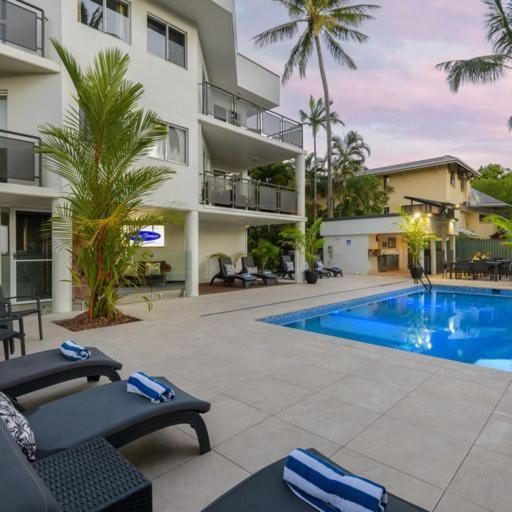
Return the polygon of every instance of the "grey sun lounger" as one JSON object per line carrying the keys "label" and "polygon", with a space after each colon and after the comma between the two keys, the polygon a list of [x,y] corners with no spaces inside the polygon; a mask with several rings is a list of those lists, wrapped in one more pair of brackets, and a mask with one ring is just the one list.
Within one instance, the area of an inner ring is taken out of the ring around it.
{"label": "grey sun lounger", "polygon": [[257,268],[251,255],[241,257],[242,265],[242,271],[262,280],[265,286],[274,285],[278,285],[278,276],[273,273],[268,271],[258,272]]}
{"label": "grey sun lounger", "polygon": [[102,437],[118,448],[148,434],[166,427],[179,424],[188,424],[196,431],[201,455],[211,450],[208,434],[201,414],[209,411],[210,403],[198,399],[176,387],[162,377],[157,378],[171,384],[176,396],[173,400],[156,404],[151,403],[149,399],[126,391],[127,380],[123,380],[88,389],[45,404],[24,414],[34,432],[38,458],[43,458],[96,438]]}
{"label": "grey sun lounger", "polygon": [[258,287],[258,278],[252,275],[239,274],[234,270],[234,266],[231,258],[218,258],[219,266],[219,272],[212,278],[210,282],[211,287],[216,279],[222,280],[227,285],[234,285],[237,280],[241,281],[244,288],[248,288],[252,286]]}
{"label": "grey sun lounger", "polygon": [[[254,512],[312,512],[313,508],[293,494],[283,481],[283,472],[286,459],[283,459],[266,467],[239,484],[209,505],[201,512],[231,512],[235,511]],[[426,512],[426,511],[395,496],[389,494],[389,501],[386,512]],[[311,450],[327,460],[330,460],[315,450]]]}
{"label": "grey sun lounger", "polygon": [[86,378],[91,381],[97,381],[102,376],[106,376],[112,381],[121,380],[118,371],[122,368],[122,364],[106,355],[97,348],[91,347],[91,358],[84,361],[69,361],[62,354],[59,349],[48,350],[15,358],[0,362],[0,390],[14,399],[22,395],[63,382],[79,378]]}

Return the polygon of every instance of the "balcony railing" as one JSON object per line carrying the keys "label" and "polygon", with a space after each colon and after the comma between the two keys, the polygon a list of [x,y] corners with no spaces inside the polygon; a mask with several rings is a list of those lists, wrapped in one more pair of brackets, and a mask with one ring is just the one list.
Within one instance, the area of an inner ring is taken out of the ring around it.
{"label": "balcony railing", "polygon": [[45,23],[45,18],[44,11],[40,8],[32,5],[22,0],[0,0],[0,42],[24,49],[40,55],[44,57]]}
{"label": "balcony railing", "polygon": [[291,188],[273,185],[242,178],[238,176],[211,172],[206,172],[201,175],[202,181],[202,193],[201,200],[203,204],[232,208],[293,215],[297,214],[297,192]]}
{"label": "balcony railing", "polygon": [[42,186],[42,155],[35,151],[36,147],[40,145],[41,141],[38,137],[10,131],[0,130],[0,183],[12,183],[29,185]]}
{"label": "balcony railing", "polygon": [[201,85],[202,91],[202,110],[203,114],[211,116],[218,120],[247,129],[261,135],[302,148],[303,144],[303,128],[302,124],[235,95],[204,81]]}

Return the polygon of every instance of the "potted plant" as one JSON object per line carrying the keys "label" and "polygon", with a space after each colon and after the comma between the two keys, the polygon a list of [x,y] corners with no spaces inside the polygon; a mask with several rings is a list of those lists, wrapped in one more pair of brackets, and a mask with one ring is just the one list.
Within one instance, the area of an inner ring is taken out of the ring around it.
{"label": "potted plant", "polygon": [[426,213],[420,214],[409,215],[402,211],[402,222],[400,226],[402,233],[402,238],[406,241],[411,262],[409,267],[411,276],[416,282],[423,276],[424,270],[421,264],[421,258],[424,250],[428,247],[430,243],[435,237],[429,230],[429,220]]}
{"label": "potted plant", "polygon": [[253,249],[252,254],[261,272],[267,271],[267,266],[269,262],[274,262],[278,259],[279,253],[279,247],[275,245],[270,241],[266,239],[259,239],[256,248]]}
{"label": "potted plant", "polygon": [[322,220],[320,217],[303,232],[299,229],[293,226],[287,228],[280,233],[280,239],[282,244],[292,247],[296,251],[303,251],[308,268],[305,272],[305,279],[308,284],[315,284],[318,280],[319,276],[315,268],[315,264],[318,252],[323,246],[324,240],[319,236]]}

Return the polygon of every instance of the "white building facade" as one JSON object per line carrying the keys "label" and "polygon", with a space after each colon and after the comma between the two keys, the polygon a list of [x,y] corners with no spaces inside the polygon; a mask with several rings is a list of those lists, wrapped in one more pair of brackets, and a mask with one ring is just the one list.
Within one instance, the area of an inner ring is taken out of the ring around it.
{"label": "white building facade", "polygon": [[[130,56],[129,79],[144,84],[143,107],[154,110],[169,127],[169,138],[152,152],[151,161],[167,164],[177,173],[148,200],[148,206],[180,209],[185,214],[185,225],[165,225],[163,246],[153,249],[154,260],[164,260],[173,267],[166,277],[171,281],[185,281],[188,295],[197,296],[199,283],[206,282],[218,271],[217,262],[209,257],[215,253],[237,254],[247,249],[247,227],[255,225],[295,223],[303,229],[305,221],[305,153],[302,148],[303,129],[300,124],[275,112],[280,100],[280,81],[278,76],[237,52],[234,0],[33,0],[29,3],[19,0],[6,0],[0,5],[0,61],[0,285],[5,295],[38,295],[53,299],[53,311],[64,312],[72,309],[72,287],[69,281],[69,255],[42,241],[40,235],[41,226],[56,208],[63,194],[60,178],[46,171],[44,159],[33,151],[38,144],[38,128],[45,123],[59,124],[72,101],[73,87],[50,42],[50,38],[57,38],[85,67],[101,49],[117,46]],[[247,179],[250,168],[294,159],[296,189],[260,184]],[[298,271],[303,259],[298,258]]]}

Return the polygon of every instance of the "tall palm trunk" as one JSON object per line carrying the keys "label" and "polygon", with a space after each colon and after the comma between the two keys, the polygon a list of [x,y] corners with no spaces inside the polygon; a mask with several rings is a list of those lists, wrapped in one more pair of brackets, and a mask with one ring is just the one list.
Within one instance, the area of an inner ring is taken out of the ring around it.
{"label": "tall palm trunk", "polygon": [[313,178],[313,210],[314,220],[316,220],[318,212],[317,199],[318,182],[317,173],[318,166],[317,165],[317,134],[314,132],[313,139],[314,150],[313,155],[313,163],[314,167]]}
{"label": "tall palm trunk", "polygon": [[327,141],[327,212],[328,218],[333,218],[334,214],[333,179],[332,170],[332,135],[331,122],[330,99],[328,84],[322,52],[320,40],[318,35],[314,35],[317,52],[319,67],[323,86],[324,94]]}

